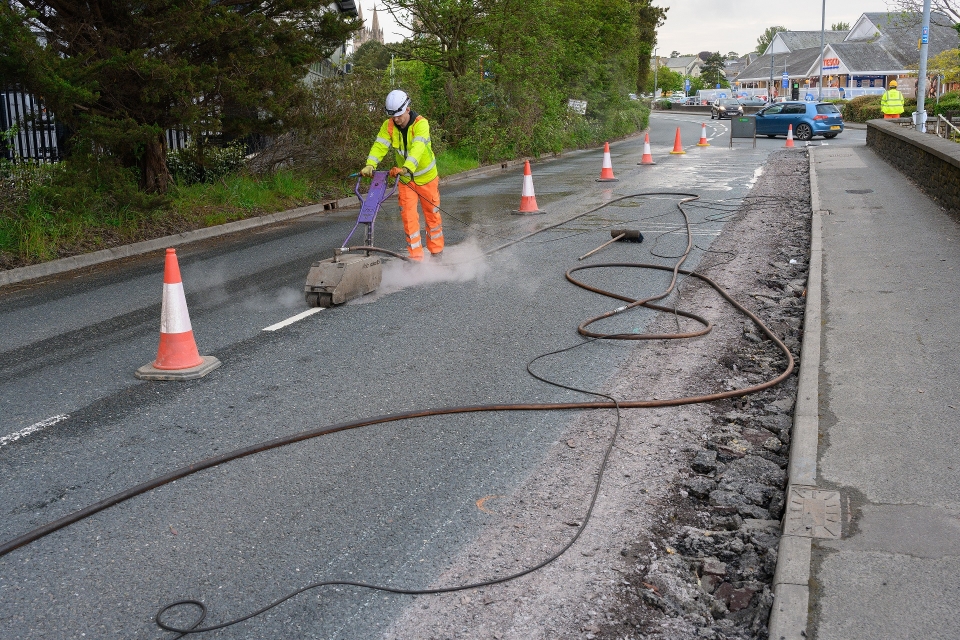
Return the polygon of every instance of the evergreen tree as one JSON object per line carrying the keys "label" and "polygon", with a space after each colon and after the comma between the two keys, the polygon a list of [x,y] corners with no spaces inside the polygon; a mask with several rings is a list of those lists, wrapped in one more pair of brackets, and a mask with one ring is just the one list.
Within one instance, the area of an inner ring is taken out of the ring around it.
{"label": "evergreen tree", "polygon": [[718,51],[707,56],[706,60],[700,71],[700,75],[709,86],[713,86],[714,82],[723,86],[729,86],[724,73],[725,61],[723,57]]}
{"label": "evergreen tree", "polygon": [[[636,83],[636,92],[642,93],[647,91],[647,87],[651,85],[650,78],[650,60],[657,41],[657,29],[664,24],[668,8],[662,8],[654,5],[651,0],[634,0],[637,22],[638,64]],[[674,50],[670,55],[676,58],[680,54]]]}
{"label": "evergreen tree", "polygon": [[291,126],[294,109],[307,93],[301,82],[309,65],[325,58],[362,25],[330,7],[328,0],[269,0],[263,3],[238,0],[18,0],[0,5],[0,71],[42,97],[57,116],[88,148],[105,149],[125,166],[139,168],[142,188],[150,192],[166,192],[170,179],[166,166],[165,130],[176,127],[223,131],[226,136],[240,136],[252,132],[274,133]]}

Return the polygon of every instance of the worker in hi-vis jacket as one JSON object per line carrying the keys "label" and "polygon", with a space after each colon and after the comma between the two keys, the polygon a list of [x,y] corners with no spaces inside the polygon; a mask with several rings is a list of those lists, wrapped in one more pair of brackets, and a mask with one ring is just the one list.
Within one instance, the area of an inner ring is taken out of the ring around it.
{"label": "worker in hi-vis jacket", "polygon": [[889,86],[882,96],[881,101],[881,109],[885,119],[901,117],[904,110],[904,97],[902,93],[897,90],[897,82],[894,80],[889,83]]}
{"label": "worker in hi-vis jacket", "polygon": [[[392,148],[395,156],[395,167],[390,170],[390,177],[399,176],[398,196],[410,259],[422,261],[424,243],[432,256],[438,258],[443,251],[444,241],[439,204],[439,180],[435,157],[432,150],[428,120],[410,109],[410,99],[406,93],[400,90],[393,90],[387,96],[385,106],[388,117],[384,122],[370,150],[365,167],[361,171],[361,175],[371,177],[374,170]],[[420,221],[417,206],[418,199],[423,210],[426,225],[425,238],[421,237]]]}

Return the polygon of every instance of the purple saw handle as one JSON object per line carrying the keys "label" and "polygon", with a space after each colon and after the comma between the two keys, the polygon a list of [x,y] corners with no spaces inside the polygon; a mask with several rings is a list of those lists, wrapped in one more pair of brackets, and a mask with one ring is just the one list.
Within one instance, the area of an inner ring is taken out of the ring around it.
{"label": "purple saw handle", "polygon": [[377,214],[384,201],[395,193],[399,182],[399,176],[392,187],[388,192],[388,171],[375,171],[371,179],[371,183],[365,198],[359,193],[360,179],[359,177],[354,191],[361,203],[361,209],[357,222],[341,246],[346,247],[350,239],[360,224],[367,225],[366,244],[371,247],[373,240],[373,228]]}

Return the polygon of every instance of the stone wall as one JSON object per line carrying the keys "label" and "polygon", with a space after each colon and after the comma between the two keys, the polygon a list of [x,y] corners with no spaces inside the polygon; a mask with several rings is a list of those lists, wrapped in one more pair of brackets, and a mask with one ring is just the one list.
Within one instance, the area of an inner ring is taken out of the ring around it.
{"label": "stone wall", "polygon": [[960,144],[881,120],[872,120],[867,123],[867,144],[881,157],[918,185],[920,189],[955,216],[960,218]]}

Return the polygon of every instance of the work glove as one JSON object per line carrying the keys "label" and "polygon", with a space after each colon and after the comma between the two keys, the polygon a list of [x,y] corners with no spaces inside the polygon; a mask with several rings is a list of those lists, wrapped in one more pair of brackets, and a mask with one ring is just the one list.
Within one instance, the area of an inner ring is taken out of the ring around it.
{"label": "work glove", "polygon": [[360,172],[361,176],[368,178],[372,177],[374,171],[374,167],[370,165],[366,165]]}
{"label": "work glove", "polygon": [[389,175],[392,179],[400,175],[409,175],[409,170],[404,167],[395,167],[390,170]]}

